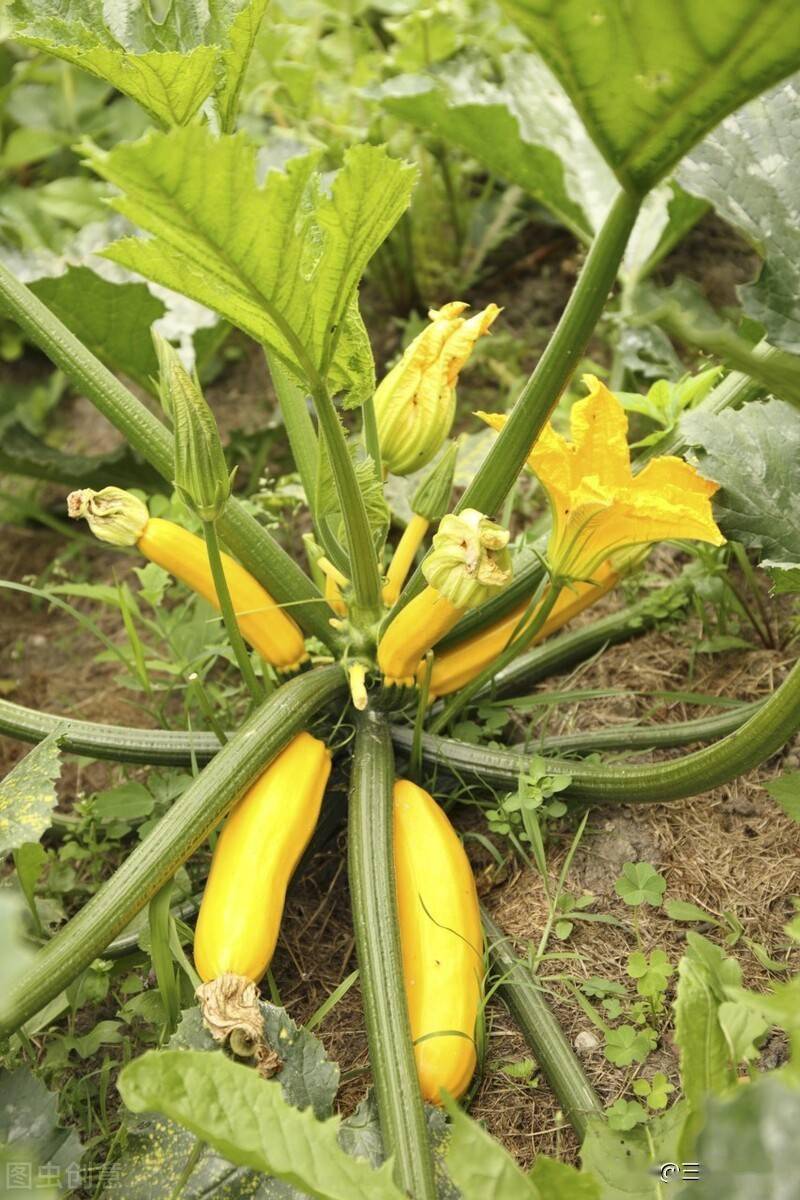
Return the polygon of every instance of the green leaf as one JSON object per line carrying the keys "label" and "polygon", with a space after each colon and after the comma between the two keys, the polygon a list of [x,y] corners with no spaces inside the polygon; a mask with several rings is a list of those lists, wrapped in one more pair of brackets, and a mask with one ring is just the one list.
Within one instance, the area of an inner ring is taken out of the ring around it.
{"label": "green leaf", "polygon": [[672,920],[684,922],[691,922],[695,921],[714,924],[718,923],[717,918],[702,908],[692,903],[679,900],[667,900],[664,905],[664,910],[667,916]]}
{"label": "green leaf", "polygon": [[[39,1168],[47,1168],[51,1181],[54,1174],[55,1181],[70,1185],[70,1191],[79,1181],[79,1166],[84,1150],[76,1133],[58,1126],[58,1098],[25,1066],[12,1071],[0,1070],[0,1145],[4,1151],[2,1163],[4,1184],[10,1184],[3,1194],[13,1196],[16,1192],[11,1164],[33,1164],[33,1180],[38,1183]],[[40,1195],[39,1188],[34,1188],[30,1194]]]}
{"label": "green leaf", "polygon": [[666,888],[666,879],[647,862],[635,863],[624,863],[622,874],[615,882],[615,892],[627,905],[636,906],[647,904],[656,907],[660,905]]}
{"label": "green leaf", "polygon": [[374,1170],[366,1163],[348,1157],[337,1141],[340,1118],[318,1121],[310,1107],[300,1112],[284,1099],[279,1082],[261,1079],[255,1071],[225,1058],[224,1054],[190,1050],[170,1050],[147,1053],[122,1069],[118,1087],[128,1108],[135,1112],[157,1112],[177,1121],[233,1163],[276,1177],[321,1200],[351,1200],[355,1194],[367,1200],[400,1200],[400,1193],[392,1181],[391,1163]]}
{"label": "green leaf", "polygon": [[14,39],[63,59],[103,79],[142,105],[155,120],[164,125],[183,125],[193,117],[205,100],[214,92],[223,130],[233,126],[244,71],[266,8],[266,0],[217,0],[212,6],[193,0],[167,6],[161,20],[145,5],[108,5],[99,0],[16,0],[11,9]]}
{"label": "green leaf", "polygon": [[[538,56],[517,50],[502,57],[488,80],[484,64],[467,57],[453,59],[427,74],[397,76],[367,91],[386,111],[462,148],[502,179],[519,186],[545,206],[583,241],[590,240],[602,223],[618,190],[617,180],[589,137],[562,85]],[[620,273],[625,276],[645,274],[706,209],[705,203],[687,195],[674,184],[659,189],[646,201],[633,232]]]}
{"label": "green leaf", "polygon": [[675,1161],[678,1155],[678,1144],[686,1114],[683,1102],[679,1102],[662,1115],[652,1118],[644,1128],[638,1127],[628,1132],[612,1130],[604,1120],[592,1120],[581,1149],[581,1165],[601,1182],[601,1200],[665,1200],[665,1193],[658,1177],[657,1167],[664,1162]]}
{"label": "green leaf", "polygon": [[109,453],[90,455],[66,453],[50,446],[18,423],[2,430],[2,442],[0,446],[0,472],[31,477],[62,484],[68,487],[104,487],[112,477],[120,487],[140,487],[149,491],[165,489],[165,481],[150,466],[137,458],[126,444]]}
{"label": "green leaf", "polygon": [[[388,531],[391,516],[382,485],[382,481],[378,478],[372,458],[365,454],[362,447],[350,444],[349,450],[354,461],[356,479],[364,502],[376,552],[380,553]],[[346,535],[341,506],[326,444],[323,439],[320,443],[315,510],[317,520],[326,523],[339,543],[345,544]]]}
{"label": "green leaf", "polygon": [[766,1076],[738,1089],[732,1098],[726,1100],[710,1099],[706,1122],[693,1150],[692,1157],[703,1165],[700,1180],[691,1182],[677,1195],[676,1200],[753,1200],[779,1200],[790,1197],[800,1176],[800,1141],[796,1135],[800,1118],[800,1092],[785,1079]]}
{"label": "green leaf", "polygon": [[742,234],[765,260],[756,282],[739,288],[745,312],[764,327],[769,342],[777,347],[796,354],[800,353],[800,211],[797,204],[800,191],[800,84],[793,78],[732,114],[689,155],[680,168],[679,177],[686,190],[712,203],[721,216]]}
{"label": "green leaf", "polygon": [[465,1200],[539,1200],[540,1193],[532,1181],[525,1176],[509,1153],[479,1124],[471,1118],[450,1099],[446,1104],[451,1123],[451,1133],[447,1151],[447,1165],[449,1174]]}
{"label": "green leaf", "polygon": [[112,283],[85,267],[71,267],[57,277],[39,279],[31,283],[31,288],[38,297],[88,348],[110,368],[120,370],[142,386],[151,390],[150,380],[158,372],[149,329],[165,312],[165,305],[153,296],[144,283]]}
{"label": "green leaf", "polygon": [[51,814],[57,799],[54,783],[59,777],[61,766],[59,743],[60,733],[56,730],[29,752],[0,783],[0,856],[31,841],[37,841],[51,824]]}
{"label": "green leaf", "polygon": [[800,67],[800,12],[793,0],[727,0],[712,6],[705,0],[662,0],[657,4],[632,4],[624,0],[502,0],[502,6],[530,38],[571,98],[593,140],[622,183],[645,192],[671,169],[690,147],[732,110]]}
{"label": "green leaf", "polygon": [[125,216],[155,236],[149,239],[128,238],[111,245],[106,256],[213,309],[274,351],[306,388],[327,377],[331,391],[348,393],[350,403],[359,403],[374,389],[374,371],[369,343],[357,307],[357,286],[369,259],[393,227],[408,203],[415,171],[388,156],[382,148],[363,145],[350,148],[328,191],[319,170],[319,153],[289,160],[285,172],[270,170],[261,186],[257,182],[257,145],[243,134],[217,137],[200,125],[149,136],[106,153],[90,145],[84,147],[91,166],[124,193],[112,202]]}
{"label": "green leaf", "polygon": [[698,411],[685,416],[682,426],[688,439],[696,448],[694,458],[701,473],[721,484],[721,490],[714,498],[715,517],[726,536],[758,550],[771,567],[792,566],[800,562],[800,412],[782,401],[772,400],[765,403],[751,403],[735,414],[712,414]]}
{"label": "green leaf", "polygon": [[617,1066],[627,1066],[634,1062],[644,1062],[655,1046],[657,1036],[654,1030],[647,1027],[640,1029],[627,1024],[606,1031],[604,1051],[607,1060]]}
{"label": "green leaf", "polygon": [[733,959],[727,959],[718,948],[695,933],[688,933],[687,949],[678,966],[678,984],[674,1008],[675,1016],[675,1040],[679,1049],[683,1092],[690,1110],[700,1112],[708,1093],[723,1091],[736,1077],[731,1064],[727,1041],[718,1021],[718,1007],[725,998],[723,984],[737,984],[737,967]]}
{"label": "green leaf", "polygon": [[781,776],[764,784],[765,790],[776,800],[787,816],[796,822],[800,823],[800,771],[796,771]]}
{"label": "green leaf", "polygon": [[[171,1200],[180,1173],[195,1145],[195,1137],[173,1121],[154,1117],[134,1124],[130,1117],[126,1152],[119,1161],[108,1194],[115,1200]],[[303,1027],[298,1027],[283,1009],[261,1002],[266,1039],[279,1052],[283,1064],[276,1078],[286,1102],[298,1108],[310,1108],[320,1120],[330,1116],[339,1080],[338,1066],[327,1058],[321,1042]],[[287,1184],[234,1165],[210,1147],[205,1147],[192,1173],[184,1194],[185,1200],[233,1200],[239,1196],[254,1200],[302,1200],[302,1194]],[[199,1008],[187,1009],[168,1045],[172,1048],[222,1053],[203,1023]],[[339,1142],[350,1154],[367,1157],[362,1147],[352,1148],[346,1144],[344,1135],[348,1122],[342,1122]],[[379,1141],[379,1155],[373,1166],[384,1159]]]}
{"label": "green leaf", "polygon": [[600,1183],[594,1176],[578,1170],[566,1163],[538,1154],[535,1159],[529,1178],[537,1187],[542,1200],[602,1200],[602,1193]]}

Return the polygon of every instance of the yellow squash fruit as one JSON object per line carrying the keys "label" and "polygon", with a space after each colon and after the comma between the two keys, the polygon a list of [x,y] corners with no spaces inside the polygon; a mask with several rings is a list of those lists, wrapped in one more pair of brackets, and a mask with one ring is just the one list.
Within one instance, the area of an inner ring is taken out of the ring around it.
{"label": "yellow squash fruit", "polygon": [[403,971],[417,1071],[424,1099],[439,1104],[442,1087],[456,1098],[465,1093],[476,1067],[475,1031],[483,995],[483,936],[475,882],[462,844],[441,808],[426,791],[406,779],[394,784],[394,859]]}
{"label": "yellow squash fruit", "polygon": [[[88,489],[72,493],[68,499],[68,513],[74,517],[85,517],[96,537],[115,545],[135,545],[145,557],[163,568],[219,609],[205,541],[174,522],[149,516],[146,505],[134,495],[119,488],[109,487],[98,492]],[[221,557],[239,628],[244,639],[268,662],[281,672],[295,670],[307,657],[302,632],[291,618],[248,571],[224,552]]]}
{"label": "yellow squash fruit", "polygon": [[218,838],[197,922],[194,945],[194,961],[198,972],[205,983],[230,973],[257,983],[267,970],[276,946],[288,883],[314,831],[331,767],[331,754],[323,742],[305,732],[294,737],[232,810]]}
{"label": "yellow squash fruit", "polygon": [[476,510],[467,509],[458,514],[448,514],[443,518],[433,539],[433,548],[421,567],[429,585],[410,601],[388,625],[378,644],[378,664],[387,685],[413,685],[422,658],[457,622],[464,611],[479,604],[508,583],[511,577],[510,560],[506,548],[509,534]]}

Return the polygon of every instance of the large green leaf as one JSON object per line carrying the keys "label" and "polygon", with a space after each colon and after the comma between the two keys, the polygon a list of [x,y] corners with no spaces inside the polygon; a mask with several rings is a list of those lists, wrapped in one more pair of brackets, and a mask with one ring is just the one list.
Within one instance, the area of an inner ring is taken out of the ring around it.
{"label": "large green leaf", "polygon": [[[135,1123],[129,1118],[125,1153],[117,1163],[108,1191],[109,1200],[171,1200],[184,1165],[194,1150],[196,1138],[186,1129],[165,1117],[152,1117]],[[316,1037],[294,1023],[284,1010],[262,1002],[266,1041],[279,1050],[283,1064],[276,1078],[286,1102],[298,1108],[309,1107],[320,1120],[328,1117],[332,1110],[339,1079],[338,1067],[326,1057],[323,1046]],[[183,1200],[235,1200],[240,1197],[250,1200],[299,1200],[303,1194],[287,1183],[256,1173],[247,1167],[235,1165],[211,1147],[205,1146],[184,1188]],[[198,1008],[186,1010],[169,1044],[171,1048],[204,1051],[217,1056],[222,1053],[204,1026]]]}
{"label": "large green leaf", "polygon": [[447,1162],[450,1175],[465,1200],[541,1200],[539,1191],[523,1172],[509,1153],[481,1126],[452,1102],[447,1105],[452,1127],[447,1153]]}
{"label": "large green leaf", "polygon": [[349,149],[328,190],[319,169],[319,154],[291,159],[284,172],[270,171],[260,186],[256,177],[257,146],[243,134],[216,137],[203,125],[168,132],[153,134],[105,153],[90,145],[86,149],[91,166],[124,193],[113,202],[124,215],[155,236],[149,239],[127,238],[110,246],[107,256],[141,274],[207,305],[272,349],[305,386],[314,390],[315,379],[327,378],[332,391],[348,393],[351,404],[359,402],[374,389],[374,371],[370,348],[357,305],[357,288],[365,266],[407,206],[414,177],[414,170],[389,157],[382,148],[360,146]]}
{"label": "large green leaf", "polygon": [[0,856],[26,843],[37,841],[50,825],[52,812],[57,800],[54,784],[60,775],[61,763],[59,745],[59,732],[55,731],[28,753],[0,783]]}
{"label": "large green leaf", "polygon": [[151,491],[172,488],[151,466],[138,458],[126,443],[110,453],[93,456],[67,453],[51,446],[33,434],[21,424],[17,423],[3,429],[0,444],[0,472],[45,480],[63,485],[69,488],[92,487],[98,490],[108,485],[108,480],[113,478],[118,487],[138,487]]}
{"label": "large green leaf", "polygon": [[340,1121],[336,1116],[320,1122],[310,1108],[301,1111],[287,1103],[278,1082],[261,1078],[255,1070],[235,1063],[222,1054],[188,1050],[166,1050],[146,1053],[123,1068],[118,1087],[127,1106],[134,1112],[158,1112],[178,1122],[233,1163],[274,1176],[320,1200],[352,1200],[355,1195],[367,1200],[401,1200],[401,1194],[393,1182],[390,1162],[375,1170],[366,1162],[349,1157],[340,1146],[337,1137]]}
{"label": "large green leaf", "polygon": [[[590,240],[605,218],[620,185],[588,135],[566,92],[539,56],[518,51],[503,56],[498,65],[501,81],[486,78],[485,64],[470,58],[457,58],[424,75],[397,76],[368,91],[390,113],[461,147],[502,179],[519,186],[545,206],[584,241]],[[644,274],[705,211],[706,203],[683,192],[673,184],[660,187],[646,200],[634,230],[620,271],[623,277]]]}
{"label": "large green leaf", "polygon": [[711,1100],[707,1120],[691,1157],[701,1164],[701,1178],[689,1183],[676,1194],[676,1200],[770,1200],[788,1200],[797,1193],[797,1184],[800,1179],[800,1141],[796,1135],[800,1118],[800,1091],[786,1078],[762,1077],[739,1089],[729,1100]]}
{"label": "large green leaf", "polygon": [[696,448],[694,456],[701,474],[721,484],[721,490],[714,499],[716,518],[726,536],[761,551],[761,565],[780,577],[790,575],[800,567],[800,411],[784,402],[772,400],[765,403],[749,404],[739,412],[713,415],[699,411],[685,415],[681,426],[687,438]]}
{"label": "large green leaf", "polygon": [[720,214],[750,242],[765,260],[756,282],[739,289],[746,313],[762,324],[770,343],[781,349],[800,354],[800,82],[794,78],[732,114],[686,158],[678,175],[688,191],[711,202]]}
{"label": "large green leaf", "polygon": [[105,80],[140,104],[162,125],[182,125],[191,119],[206,99],[214,92],[223,129],[232,128],[242,78],[268,0],[176,0],[167,6],[162,21],[155,18],[149,5],[91,0],[16,0],[11,7],[14,38],[72,63]]}
{"label": "large green leaf", "polygon": [[624,0],[501,0],[503,7],[537,47],[570,96],[592,138],[622,183],[644,191],[661,179],[698,140],[729,113],[800,66],[800,7],[792,0],[659,0],[657,4]]}

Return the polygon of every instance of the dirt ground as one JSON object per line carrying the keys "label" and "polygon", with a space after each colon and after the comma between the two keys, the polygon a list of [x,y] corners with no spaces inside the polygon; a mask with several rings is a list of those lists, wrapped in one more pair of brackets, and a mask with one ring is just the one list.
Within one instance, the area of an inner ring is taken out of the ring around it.
{"label": "dirt ground", "polygon": [[[624,980],[624,962],[633,945],[629,910],[613,893],[613,882],[626,861],[648,861],[667,877],[667,897],[694,902],[717,914],[730,909],[745,926],[745,933],[772,953],[784,940],[781,929],[791,915],[790,895],[798,889],[799,827],[784,816],[760,784],[781,769],[800,766],[797,744],[748,777],[709,794],[669,805],[594,808],[566,882],[571,893],[593,892],[597,899],[593,910],[612,914],[626,925],[579,924],[567,943],[551,943],[551,948],[571,950],[574,958],[552,967],[579,980],[594,974]],[[9,698],[53,713],[127,724],[145,723],[134,698],[114,684],[115,666],[94,663],[95,642],[64,615],[25,594],[0,593],[0,692]],[[685,689],[748,699],[767,694],[784,676],[794,651],[756,648],[696,657],[691,675],[692,647],[700,632],[695,619],[614,648],[569,676],[570,687],[638,690]],[[355,966],[342,836],[291,890],[273,970],[282,999],[295,1019],[303,1022]],[[560,1121],[546,1081],[527,1082],[488,1068],[479,1084],[470,1110],[525,1164],[538,1152],[574,1154],[572,1131]],[[572,248],[562,239],[552,254],[541,256],[517,278],[506,281],[511,328],[549,327],[566,299],[576,268]],[[542,882],[534,872],[520,869],[496,879],[489,857],[469,844],[485,901],[506,931],[518,938],[521,949],[538,940],[547,910]],[[349,1112],[363,1095],[368,1079],[366,1041],[357,985],[330,1013],[317,1032],[342,1069],[341,1107]],[[718,222],[709,222],[680,249],[675,266],[704,279],[718,304],[730,297],[732,287],[750,274],[751,261],[740,245],[720,270],[720,241],[731,237]],[[45,571],[64,542],[58,534],[28,525],[5,527],[0,544],[0,579],[29,581]],[[227,429],[239,423],[245,406],[254,424],[269,408],[260,364],[245,356],[211,397]],[[638,717],[651,702],[637,697],[615,697],[591,704],[562,706],[551,733],[601,726]],[[530,1054],[500,1003],[490,1004],[487,1062],[521,1060]],[[644,949],[663,946],[673,964],[679,959],[688,926],[672,923],[661,911],[644,909],[640,925]],[[632,1072],[611,1067],[591,1038],[581,1038],[585,1068],[605,1104],[619,1096]],[[72,759],[59,787],[64,806],[118,778],[119,769],[100,763],[81,768]],[[125,570],[118,555],[88,540],[78,548],[84,572],[98,583]],[[552,1003],[571,1040],[594,1030],[561,982],[552,983]],[[550,878],[555,879],[574,831],[574,821],[567,817],[554,833],[549,851]],[[770,976],[741,941],[736,949],[748,986],[765,987]],[[676,1082],[675,1054],[667,1034],[645,1071],[663,1070]],[[74,440],[95,425],[90,408],[81,400],[72,409]],[[21,744],[0,737],[0,776],[26,751]],[[704,711],[676,705],[658,712],[658,720],[681,720]],[[112,614],[100,620],[106,634],[121,641],[125,634]],[[456,823],[474,824],[474,809],[455,813]],[[776,1041],[765,1053],[779,1062],[783,1047]],[[90,449],[99,450],[105,435],[93,430]],[[383,351],[390,354],[396,336],[387,328]],[[555,691],[564,680],[552,679],[539,687]],[[496,289],[485,299],[505,300]],[[783,619],[784,645],[790,633]]]}

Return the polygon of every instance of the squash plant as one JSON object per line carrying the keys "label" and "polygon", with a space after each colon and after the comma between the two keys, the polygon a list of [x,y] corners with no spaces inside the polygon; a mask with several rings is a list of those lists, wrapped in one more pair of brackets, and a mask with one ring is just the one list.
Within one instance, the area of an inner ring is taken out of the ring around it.
{"label": "squash plant", "polygon": [[[677,0],[635,7],[618,0],[506,0],[505,7],[554,73],[614,178],[613,193],[556,331],[508,414],[481,414],[498,436],[454,506],[450,436],[458,373],[500,315],[494,305],[470,317],[462,301],[443,303],[397,365],[378,385],[357,291],[367,264],[403,215],[414,186],[414,170],[377,145],[352,146],[332,177],[319,151],[262,174],[255,142],[235,129],[237,96],[264,3],[223,3],[216,21],[181,24],[177,3],[163,23],[113,24],[89,1],[62,17],[55,6],[16,4],[20,38],[107,79],[145,107],[159,128],[108,150],[83,142],[85,164],[115,188],[111,205],[139,230],[105,249],[110,260],[209,307],[263,346],[313,528],[309,573],[233,495],[231,473],[200,386],[168,344],[156,343],[163,420],[137,399],[35,294],[0,266],[2,309],[167,481],[174,483],[201,520],[204,540],[150,516],[143,499],[116,486],[81,490],[70,498],[71,511],[108,542],[133,545],[218,605],[253,705],[249,717],[220,744],[212,735],[130,730],[60,719],[52,730],[63,746],[127,762],[206,762],[194,781],[106,884],[40,952],[3,998],[0,1031],[9,1036],[86,969],[226,817],[198,927],[197,960],[208,1027],[240,1051],[260,1042],[256,983],[272,955],[284,886],[310,833],[331,764],[324,737],[345,719],[356,725],[350,769],[349,874],[371,1062],[383,1136],[400,1190],[422,1200],[436,1195],[422,1099],[465,1090],[474,1062],[473,1027],[479,1004],[482,945],[474,888],[459,843],[421,785],[430,766],[514,786],[526,757],[460,742],[447,734],[455,716],[489,686],[543,670],[537,643],[615,584],[650,544],[667,538],[724,541],[711,506],[717,485],[677,455],[687,447],[678,433],[631,459],[620,398],[594,377],[572,411],[569,439],[547,423],[606,307],[642,204],[694,143],[734,109],[800,66],[799,17],[793,0]],[[678,733],[656,730],[661,744],[724,737],[670,762],[633,766],[553,761],[570,778],[562,796],[575,803],[669,800],[711,788],[763,762],[800,729],[800,664],[769,698],[747,714]],[[552,527],[537,554],[515,573],[501,514],[525,468],[535,472],[548,497]],[[385,475],[426,468],[407,531],[392,550]],[[710,417],[762,393],[745,375],[731,374],[709,392],[698,410]],[[554,1085],[567,1110],[580,1115],[587,1096],[558,1047],[549,1057]],[[38,741],[48,729],[48,718],[2,702],[1,727]],[[447,918],[415,910],[413,895],[426,877]],[[266,695],[244,641],[274,667],[279,683]],[[586,651],[564,642],[545,670]],[[437,990],[448,933],[460,939]],[[624,613],[615,626],[619,637],[631,636],[640,621]],[[395,766],[393,744],[412,760],[408,769]],[[264,821],[283,829],[268,848]],[[416,843],[407,822],[425,832]]]}

